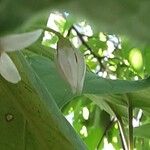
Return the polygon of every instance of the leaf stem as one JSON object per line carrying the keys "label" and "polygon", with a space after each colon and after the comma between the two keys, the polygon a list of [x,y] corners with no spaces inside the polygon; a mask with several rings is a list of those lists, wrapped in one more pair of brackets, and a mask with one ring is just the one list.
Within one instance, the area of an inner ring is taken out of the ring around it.
{"label": "leaf stem", "polygon": [[46,31],[51,32],[57,35],[59,39],[60,38],[64,38],[63,35],[62,35],[58,32],[50,28],[46,27],[42,28]]}
{"label": "leaf stem", "polygon": [[123,150],[128,150],[127,139],[127,138],[124,126],[122,120],[121,116],[118,114],[112,106],[110,103],[109,105],[113,111],[116,117],[119,129],[120,135],[120,139],[122,143],[122,146]]}
{"label": "leaf stem", "polygon": [[129,147],[128,145],[129,148],[127,149],[132,150],[133,150],[134,146],[133,145],[133,125],[132,125],[133,111],[132,102],[128,96],[128,114],[129,128],[129,140],[128,138],[129,142],[128,141]]}
{"label": "leaf stem", "polygon": [[[65,37],[60,33],[48,27],[44,26],[40,26],[40,28],[44,30],[45,31],[47,31],[53,33],[57,36],[58,36],[59,39],[62,38],[64,39]],[[33,26],[35,27],[33,28],[38,28],[39,30],[39,27]]]}
{"label": "leaf stem", "polygon": [[123,150],[128,150],[127,140],[126,136],[125,131],[122,120],[120,116],[117,116],[117,120],[120,133],[120,137],[122,144],[122,146]]}

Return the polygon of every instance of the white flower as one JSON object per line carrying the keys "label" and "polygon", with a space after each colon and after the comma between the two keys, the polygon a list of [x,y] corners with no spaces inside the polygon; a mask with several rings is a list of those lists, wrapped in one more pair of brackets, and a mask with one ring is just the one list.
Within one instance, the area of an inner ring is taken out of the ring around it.
{"label": "white flower", "polygon": [[66,39],[60,39],[58,42],[57,47],[57,51],[56,60],[58,67],[59,71],[63,77],[69,84],[70,85],[73,92],[73,93],[80,94],[81,94],[83,87],[85,75],[86,67],[85,63],[84,58],[81,52],[73,47],[71,43]]}
{"label": "white flower", "polygon": [[23,49],[34,43],[40,36],[42,32],[42,30],[40,29],[32,32],[23,33],[21,34],[7,35],[9,36],[0,37],[0,73],[3,77],[4,78],[8,81],[12,83],[18,83],[21,79],[20,75],[15,65],[11,59],[7,54],[6,52],[10,52]]}

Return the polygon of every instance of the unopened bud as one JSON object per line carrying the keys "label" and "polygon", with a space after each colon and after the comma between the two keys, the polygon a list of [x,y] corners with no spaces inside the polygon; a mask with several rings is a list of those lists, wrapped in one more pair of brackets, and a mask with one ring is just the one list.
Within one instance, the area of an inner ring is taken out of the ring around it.
{"label": "unopened bud", "polygon": [[81,94],[83,87],[85,75],[86,67],[84,59],[84,57],[81,52],[73,47],[69,40],[65,39],[61,39],[58,41],[57,48],[56,60],[58,67],[58,69],[61,75],[64,79],[64,80],[68,82],[71,87],[72,90],[74,94],[77,93],[77,94]]}

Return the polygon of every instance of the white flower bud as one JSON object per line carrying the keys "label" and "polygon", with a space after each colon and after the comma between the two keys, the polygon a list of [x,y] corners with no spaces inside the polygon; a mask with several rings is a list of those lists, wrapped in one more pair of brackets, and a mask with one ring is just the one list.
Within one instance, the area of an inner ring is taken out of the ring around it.
{"label": "white flower bud", "polygon": [[58,66],[58,69],[60,73],[64,79],[64,80],[68,82],[71,87],[72,90],[74,94],[81,94],[84,82],[86,67],[83,55],[82,54],[79,50],[75,49],[69,41],[70,40],[65,39],[61,39],[58,41],[57,48],[56,62]]}

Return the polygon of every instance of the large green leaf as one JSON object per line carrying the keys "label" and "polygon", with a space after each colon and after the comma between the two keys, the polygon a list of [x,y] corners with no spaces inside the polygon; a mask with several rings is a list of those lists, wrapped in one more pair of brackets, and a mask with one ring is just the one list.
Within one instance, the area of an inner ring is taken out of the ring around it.
{"label": "large green leaf", "polygon": [[25,148],[28,150],[40,150],[44,147],[37,141],[37,138],[33,134],[31,131],[30,125],[29,124],[25,118],[16,107],[12,101],[11,94],[8,100],[8,97],[9,91],[6,91],[6,89],[2,87],[0,91],[1,95],[0,104],[1,108],[0,115],[1,117],[0,122],[1,120],[0,129],[0,149],[3,150],[24,150]]}
{"label": "large green leaf", "polygon": [[[40,143],[41,146],[47,148],[47,139],[55,138],[55,142],[48,142],[48,147],[54,147],[56,143],[56,148],[60,148],[57,143],[59,141],[62,148],[64,146],[67,150],[66,144],[69,145],[71,141],[74,141],[71,132],[73,132],[61,115],[60,111],[55,104],[56,101],[59,107],[63,106],[74,97],[71,92],[69,88],[59,76],[56,70],[53,62],[49,59],[39,55],[30,52],[28,59],[35,72],[34,74],[32,69],[24,59],[22,55],[17,60],[17,57],[13,57],[16,63],[19,68],[22,78],[22,82],[16,85],[13,85],[5,81],[1,77],[1,84],[2,88],[0,93],[2,94],[5,99],[9,99],[12,104],[12,101],[17,112],[21,112],[25,118],[19,117],[23,119],[22,124],[25,125],[25,120],[27,120],[27,124],[29,124],[29,129],[27,130],[31,132],[31,140],[28,140],[29,143],[34,147],[37,144],[31,144],[33,139],[35,139],[35,143]],[[101,78],[92,73],[87,72],[87,76],[85,82],[84,94],[99,94],[107,98],[106,96],[108,93],[108,97],[107,101],[111,103],[111,98],[110,93],[112,96],[112,100],[114,100],[113,94],[123,93],[121,94],[129,93],[130,98],[136,101],[134,96],[137,94],[143,93],[142,100],[139,96],[139,101],[138,103],[142,102],[145,97],[148,97],[148,92],[146,95],[144,92],[148,91],[149,83],[149,79],[142,80],[138,81],[129,81],[117,80],[115,81]],[[149,106],[149,103],[146,99],[145,104],[147,106]],[[48,135],[49,131],[54,136]],[[30,80],[30,83],[27,78],[27,73]],[[34,86],[30,85],[31,81]],[[120,105],[124,105],[122,101]],[[63,143],[60,143],[60,138]],[[55,103],[54,101],[53,97],[55,98]],[[11,114],[15,114],[12,111]],[[52,91],[52,96],[50,94]],[[45,86],[42,84],[45,83]],[[67,126],[67,129],[64,127]],[[9,94],[7,93],[9,90]],[[68,129],[72,131],[68,131]],[[79,147],[83,144],[79,145]],[[27,134],[28,137],[28,131]]]}
{"label": "large green leaf", "polygon": [[[108,102],[115,102],[118,104],[122,105],[127,106],[127,103],[125,94],[128,93],[133,102],[133,106],[138,107],[146,107],[150,106],[150,101],[149,103],[148,99],[150,96],[148,92],[149,91],[150,83],[150,78],[142,80],[135,81],[115,80],[105,79],[98,76],[93,73],[91,73],[87,72],[85,82],[83,93],[84,94],[94,94],[103,96]],[[73,94],[71,94],[71,90],[69,88],[58,74],[56,70],[56,66],[54,64],[51,60],[41,56],[34,54],[35,55],[30,55],[28,59],[35,71],[39,77],[45,84],[48,90],[52,92],[53,96],[56,100],[57,103],[59,107],[61,107],[68,102],[73,98]],[[58,88],[58,87],[62,87],[63,88]],[[114,94],[118,94],[119,95],[114,95]]]}
{"label": "large green leaf", "polygon": [[141,90],[148,88],[150,85],[150,78],[142,80],[135,81],[121,80],[117,80],[105,79],[93,74],[94,73],[88,73],[87,76],[85,84],[84,93],[97,94],[119,94],[130,93]]}
{"label": "large green leaf", "polygon": [[[0,128],[3,132],[1,139],[5,136],[1,143],[4,150],[9,149],[21,149],[25,149],[27,144],[28,149],[32,149],[36,148],[36,145],[40,145],[38,149],[43,149],[48,150],[52,148],[55,149],[66,149],[70,150],[70,146],[74,149],[86,149],[85,146],[76,134],[70,125],[62,115],[49,91],[49,93],[36,74],[27,62],[22,54],[17,55],[13,55],[13,57],[22,77],[22,81],[18,84],[13,84],[9,83],[0,76],[0,81],[1,87],[0,91],[2,107],[5,108],[1,113],[3,120],[3,125],[1,122]],[[13,114],[14,119],[9,121],[5,120],[8,114],[8,120]],[[19,141],[18,146],[15,142]],[[4,99],[5,103],[2,103]],[[7,105],[8,102],[8,107]],[[5,134],[4,132],[5,129]]]}
{"label": "large green leaf", "polygon": [[31,65],[35,71],[36,73],[43,82],[48,90],[49,91],[50,91],[55,100],[57,104],[60,108],[63,106],[74,97],[71,91],[70,86],[66,84],[62,78],[60,77],[55,65],[54,64],[51,60],[41,56],[34,54],[30,53],[29,55],[28,53],[28,60]]}

